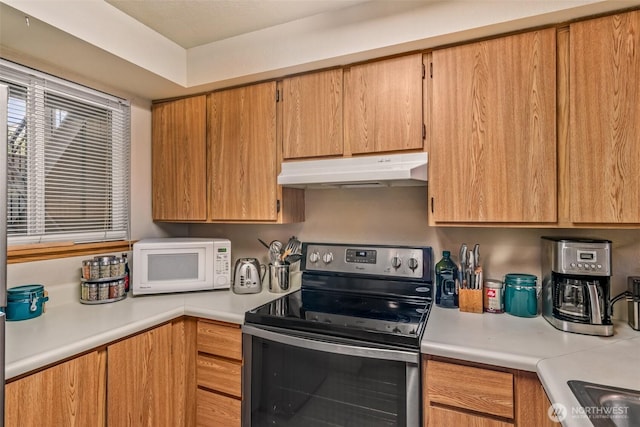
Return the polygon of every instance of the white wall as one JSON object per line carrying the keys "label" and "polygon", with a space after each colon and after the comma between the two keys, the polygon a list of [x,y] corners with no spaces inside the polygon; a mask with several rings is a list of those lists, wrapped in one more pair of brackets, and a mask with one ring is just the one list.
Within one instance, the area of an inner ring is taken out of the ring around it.
{"label": "white wall", "polygon": [[[561,235],[575,237],[593,237],[613,240],[613,272],[611,297],[626,289],[627,276],[640,274],[640,230],[564,230],[552,229],[432,227],[427,226],[427,200],[425,187],[407,187],[405,188],[321,190],[306,190],[306,219],[304,223],[281,225],[210,225],[202,224],[190,226],[191,236],[226,237],[232,239],[232,252],[234,260],[245,256],[257,257],[263,262],[268,262],[267,251],[256,239],[260,238],[268,243],[273,239],[285,240],[294,234],[303,241],[424,245],[433,247],[435,261],[441,259],[441,250],[450,250],[456,260],[461,243],[480,244],[481,260],[487,278],[503,278],[506,273],[530,273],[540,277],[540,237],[544,235]],[[626,305],[621,302],[615,305],[615,317],[626,318]]]}

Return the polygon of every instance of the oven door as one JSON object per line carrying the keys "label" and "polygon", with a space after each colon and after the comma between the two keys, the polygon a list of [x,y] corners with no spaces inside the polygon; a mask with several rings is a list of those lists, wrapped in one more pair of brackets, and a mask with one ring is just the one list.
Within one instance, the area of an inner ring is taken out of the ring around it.
{"label": "oven door", "polygon": [[322,337],[274,328],[264,329],[249,325],[243,325],[243,355],[244,359],[243,376],[242,425],[246,427],[279,426],[348,426],[355,427],[388,426],[419,427],[421,415],[420,382],[420,351],[403,350],[377,347],[369,347],[355,341],[326,339]]}

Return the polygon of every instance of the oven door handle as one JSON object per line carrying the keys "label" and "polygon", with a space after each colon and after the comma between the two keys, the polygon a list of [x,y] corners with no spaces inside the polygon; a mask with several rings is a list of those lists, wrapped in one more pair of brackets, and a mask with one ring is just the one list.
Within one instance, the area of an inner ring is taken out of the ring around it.
{"label": "oven door handle", "polygon": [[321,341],[310,337],[302,337],[280,333],[251,326],[245,324],[242,328],[243,333],[251,335],[286,345],[329,353],[383,360],[397,361],[415,364],[419,364],[419,352],[415,351],[410,351],[367,347],[345,343]]}

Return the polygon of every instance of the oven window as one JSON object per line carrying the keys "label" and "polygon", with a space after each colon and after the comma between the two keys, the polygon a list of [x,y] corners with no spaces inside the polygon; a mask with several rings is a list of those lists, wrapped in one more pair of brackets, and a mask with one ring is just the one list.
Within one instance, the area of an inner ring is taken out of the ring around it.
{"label": "oven window", "polygon": [[403,426],[407,425],[406,402],[407,391],[406,364],[402,362],[372,359],[328,353],[285,345],[253,336],[251,349],[250,398],[252,427],[273,426],[346,426],[357,427],[386,426]]}

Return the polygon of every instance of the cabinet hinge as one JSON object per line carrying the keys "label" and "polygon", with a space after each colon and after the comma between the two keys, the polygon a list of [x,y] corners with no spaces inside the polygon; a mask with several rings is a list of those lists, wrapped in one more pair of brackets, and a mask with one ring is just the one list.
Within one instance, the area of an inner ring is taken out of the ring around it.
{"label": "cabinet hinge", "polygon": [[433,64],[431,61],[430,66],[430,78],[433,78]]}
{"label": "cabinet hinge", "polygon": [[281,208],[281,204],[279,198],[276,203],[276,212],[279,213]]}
{"label": "cabinet hinge", "polygon": [[276,90],[276,102],[280,102],[280,90]]}

